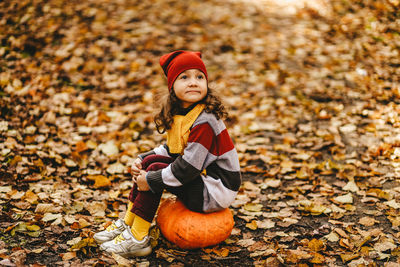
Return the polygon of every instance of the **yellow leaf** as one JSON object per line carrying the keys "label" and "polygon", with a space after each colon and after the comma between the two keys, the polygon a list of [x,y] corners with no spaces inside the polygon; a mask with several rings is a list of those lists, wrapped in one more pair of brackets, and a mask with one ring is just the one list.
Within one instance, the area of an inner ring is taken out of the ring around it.
{"label": "yellow leaf", "polygon": [[86,255],[86,251],[85,247],[96,247],[97,245],[93,238],[86,238],[82,240],[81,240],[70,248],[74,251],[80,250],[84,252]]}
{"label": "yellow leaf", "polygon": [[30,203],[33,204],[37,203],[38,197],[36,194],[31,191],[27,191],[25,194],[24,199]]}
{"label": "yellow leaf", "polygon": [[36,231],[40,230],[40,227],[37,225],[26,225],[26,229],[30,231]]}
{"label": "yellow leaf", "polygon": [[322,255],[318,253],[314,253],[316,254],[312,254],[315,256],[308,262],[315,264],[321,264],[325,262],[325,257]]}
{"label": "yellow leaf", "polygon": [[263,206],[262,204],[250,203],[246,204],[245,203],[244,208],[245,210],[253,212],[258,212],[262,210]]}
{"label": "yellow leaf", "polygon": [[298,204],[300,204],[299,209],[302,210],[309,212],[313,215],[319,215],[323,213],[328,214],[326,213],[331,213],[332,211],[331,209],[321,204],[312,202],[307,200],[308,201],[303,201]]}
{"label": "yellow leaf", "polygon": [[246,227],[252,230],[256,230],[258,228],[257,223],[257,221],[256,220],[252,220],[251,222],[246,224]]}
{"label": "yellow leaf", "polygon": [[309,171],[308,168],[304,167],[301,168],[301,169],[296,172],[296,177],[300,179],[308,179],[306,178],[310,177]]}
{"label": "yellow leaf", "polygon": [[213,248],[204,248],[202,249],[205,253],[210,254],[212,252],[217,255],[223,257],[227,257],[229,254],[229,249],[225,248],[223,248],[219,249],[215,247]]}
{"label": "yellow leaf", "polygon": [[321,240],[315,239],[315,238],[311,240],[308,244],[308,246],[312,251],[317,252],[323,250],[325,246],[323,241]]}
{"label": "yellow leaf", "polygon": [[91,224],[83,218],[80,218],[79,221],[79,225],[80,229],[84,228],[85,227],[92,225]]}
{"label": "yellow leaf", "polygon": [[361,255],[368,257],[372,248],[366,246],[362,246],[364,247],[361,247],[360,251]]}
{"label": "yellow leaf", "polygon": [[27,232],[28,235],[32,237],[39,237],[41,233],[41,231],[35,231],[33,232]]}
{"label": "yellow leaf", "polygon": [[243,188],[246,190],[251,191],[255,191],[259,190],[259,187],[257,186],[253,183],[249,181],[245,181],[243,184]]}
{"label": "yellow leaf", "polygon": [[356,258],[360,256],[359,254],[346,253],[344,254],[340,254],[340,256],[343,262],[347,262]]}

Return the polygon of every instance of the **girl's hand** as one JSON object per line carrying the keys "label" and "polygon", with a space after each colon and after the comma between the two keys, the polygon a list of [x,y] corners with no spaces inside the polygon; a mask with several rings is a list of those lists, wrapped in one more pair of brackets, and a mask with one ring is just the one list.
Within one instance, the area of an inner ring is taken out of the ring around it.
{"label": "girl's hand", "polygon": [[148,185],[146,177],[147,173],[147,172],[142,170],[138,176],[137,175],[136,182],[137,186],[139,191],[149,191],[150,189],[149,185]]}
{"label": "girl's hand", "polygon": [[136,179],[142,169],[142,165],[141,164],[142,160],[139,158],[137,158],[132,164],[131,169],[131,173],[133,177],[132,178],[133,180]]}

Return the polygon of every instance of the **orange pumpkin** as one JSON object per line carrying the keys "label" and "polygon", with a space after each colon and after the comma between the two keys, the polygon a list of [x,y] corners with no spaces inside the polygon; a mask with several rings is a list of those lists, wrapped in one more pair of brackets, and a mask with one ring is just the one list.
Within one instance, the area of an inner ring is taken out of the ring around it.
{"label": "orange pumpkin", "polygon": [[183,249],[190,249],[201,248],[218,244],[230,236],[232,230],[234,225],[234,220],[231,211],[227,208],[223,210],[211,213],[200,213],[191,211],[185,207],[183,203],[179,200],[170,198],[166,200],[160,205],[157,216],[157,223],[162,233],[166,239]]}

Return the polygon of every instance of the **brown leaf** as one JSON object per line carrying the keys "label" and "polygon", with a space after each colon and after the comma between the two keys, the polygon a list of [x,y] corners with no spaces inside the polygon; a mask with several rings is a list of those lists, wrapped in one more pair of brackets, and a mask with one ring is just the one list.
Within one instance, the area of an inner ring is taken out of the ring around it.
{"label": "brown leaf", "polygon": [[76,252],[74,251],[72,252],[68,252],[61,255],[63,256],[61,256],[64,261],[67,261],[72,259],[76,257]]}
{"label": "brown leaf", "polygon": [[365,226],[372,226],[376,223],[379,222],[374,219],[375,218],[369,217],[363,217],[359,219],[359,223]]}

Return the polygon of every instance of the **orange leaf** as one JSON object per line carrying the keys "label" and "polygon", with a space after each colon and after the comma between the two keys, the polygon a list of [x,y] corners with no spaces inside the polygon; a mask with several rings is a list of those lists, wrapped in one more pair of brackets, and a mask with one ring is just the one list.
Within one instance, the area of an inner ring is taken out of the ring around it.
{"label": "orange leaf", "polygon": [[319,240],[314,238],[314,239],[311,240],[308,244],[308,246],[312,251],[317,252],[323,250],[325,246],[323,241]]}
{"label": "orange leaf", "polygon": [[31,191],[27,191],[25,194],[24,199],[30,203],[33,204],[37,202],[38,198],[38,197],[35,193]]}
{"label": "orange leaf", "polygon": [[340,254],[340,256],[343,262],[346,262],[354,259],[360,256],[359,254],[345,253],[347,254]]}
{"label": "orange leaf", "polygon": [[92,175],[87,177],[90,180],[94,180],[95,182],[93,186],[93,187],[97,189],[97,188],[108,187],[111,185],[111,181],[106,177],[102,175]]}
{"label": "orange leaf", "polygon": [[62,254],[62,259],[65,261],[67,261],[76,257],[76,253],[75,251],[73,252],[69,252]]}
{"label": "orange leaf", "polygon": [[85,142],[81,141],[79,141],[76,145],[76,152],[80,153],[81,152],[87,150],[88,148]]}
{"label": "orange leaf", "polygon": [[325,257],[322,255],[318,253],[315,253],[313,258],[308,262],[316,264],[321,264],[325,262]]}

